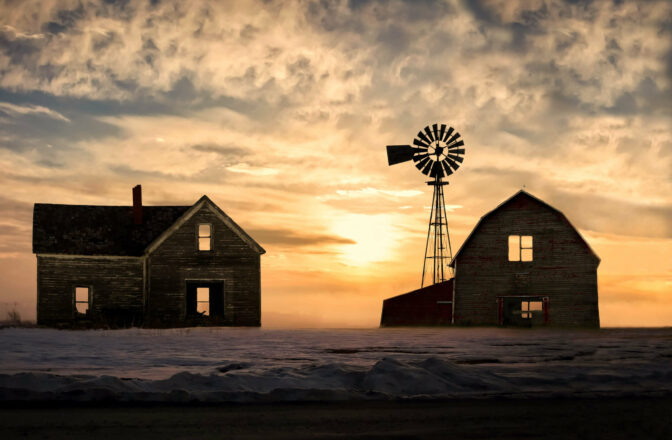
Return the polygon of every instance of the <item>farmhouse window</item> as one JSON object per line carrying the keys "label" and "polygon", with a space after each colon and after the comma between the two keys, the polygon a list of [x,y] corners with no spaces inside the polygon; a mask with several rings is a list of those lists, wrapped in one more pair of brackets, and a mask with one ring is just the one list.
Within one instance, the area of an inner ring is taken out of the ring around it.
{"label": "farmhouse window", "polygon": [[510,235],[508,240],[509,250],[508,256],[509,261],[521,261],[526,262],[533,261],[533,237],[531,236]]}
{"label": "farmhouse window", "polygon": [[75,309],[78,314],[86,314],[89,308],[90,300],[90,287],[75,287]]}
{"label": "farmhouse window", "polygon": [[212,229],[210,224],[198,224],[198,251],[211,251]]}
{"label": "farmhouse window", "polygon": [[196,290],[197,296],[197,300],[196,309],[197,313],[207,316],[210,315],[210,288],[206,287],[198,287]]}

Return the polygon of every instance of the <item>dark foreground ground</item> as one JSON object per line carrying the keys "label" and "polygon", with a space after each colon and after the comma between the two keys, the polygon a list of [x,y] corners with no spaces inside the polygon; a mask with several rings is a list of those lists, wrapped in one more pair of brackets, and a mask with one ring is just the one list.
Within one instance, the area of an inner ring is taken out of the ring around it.
{"label": "dark foreground ground", "polygon": [[431,402],[360,402],[227,405],[211,406],[150,406],[40,407],[9,407],[7,403],[0,411],[0,439],[113,439],[117,440],[144,439],[310,439],[314,438],[335,439],[446,439],[450,438],[485,439],[672,439],[672,397],[658,398],[581,399],[545,400],[502,400]]}

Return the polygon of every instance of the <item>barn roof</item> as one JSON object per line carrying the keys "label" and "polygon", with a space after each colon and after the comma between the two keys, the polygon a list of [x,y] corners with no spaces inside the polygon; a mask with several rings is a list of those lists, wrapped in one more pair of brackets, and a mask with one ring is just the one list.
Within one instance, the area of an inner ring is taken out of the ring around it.
{"label": "barn roof", "polygon": [[118,256],[142,256],[148,248],[154,249],[178,227],[186,221],[206,203],[235,233],[253,249],[261,253],[265,253],[264,249],[258,244],[214,203],[206,195],[193,205],[187,206],[142,206],[142,224],[137,225],[133,223],[132,206],[103,206],[81,205],[47,204],[35,203],[33,215],[33,253],[48,254]]}
{"label": "barn roof", "polygon": [[455,262],[462,250],[466,248],[471,240],[485,220],[489,217],[515,200],[521,197],[526,197],[540,204],[559,215],[561,219],[569,225],[576,233],[589,252],[593,255],[599,264],[600,259],[584,238],[581,235],[562,212],[540,199],[523,190],[521,190],[500,204],[495,208],[481,217],[476,225],[453,258],[449,265],[449,266],[454,267]]}

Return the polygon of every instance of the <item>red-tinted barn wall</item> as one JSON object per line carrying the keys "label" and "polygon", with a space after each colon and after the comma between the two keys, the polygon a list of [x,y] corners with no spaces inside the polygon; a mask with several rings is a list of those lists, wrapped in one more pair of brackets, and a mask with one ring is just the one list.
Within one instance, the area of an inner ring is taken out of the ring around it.
{"label": "red-tinted barn wall", "polygon": [[423,326],[450,325],[452,316],[452,304],[453,284],[451,280],[384,300],[381,318],[381,326]]}

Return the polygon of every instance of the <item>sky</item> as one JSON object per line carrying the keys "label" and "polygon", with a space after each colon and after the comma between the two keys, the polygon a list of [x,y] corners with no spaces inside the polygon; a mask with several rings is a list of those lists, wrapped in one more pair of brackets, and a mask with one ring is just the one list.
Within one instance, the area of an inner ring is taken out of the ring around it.
{"label": "sky", "polygon": [[431,123],[445,123],[458,129],[466,145],[465,161],[445,189],[453,247],[457,250],[480,217],[522,188],[562,211],[602,259],[598,274],[602,326],[672,326],[672,3],[665,1],[364,1],[26,1],[0,1],[0,315],[15,308],[26,319],[35,319],[36,261],[31,249],[33,203],[131,205],[131,187],[142,183],[145,205],[191,205],[205,193],[268,251],[262,258],[262,324],[271,327],[376,327],[384,299],[419,287],[432,191],[423,175],[408,163],[388,167],[385,145],[411,143],[416,132]]}

